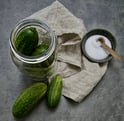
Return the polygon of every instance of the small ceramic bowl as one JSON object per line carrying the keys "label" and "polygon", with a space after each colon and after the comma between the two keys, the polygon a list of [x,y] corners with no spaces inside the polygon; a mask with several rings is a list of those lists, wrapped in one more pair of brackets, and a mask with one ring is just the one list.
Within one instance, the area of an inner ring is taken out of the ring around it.
{"label": "small ceramic bowl", "polygon": [[96,59],[92,57],[89,56],[85,48],[86,41],[87,41],[89,37],[96,35],[104,36],[105,37],[110,41],[112,49],[115,50],[116,46],[116,40],[114,36],[109,32],[107,30],[101,29],[96,29],[92,30],[85,35],[82,40],[81,45],[81,50],[84,56],[89,60],[93,62],[99,63],[103,63],[108,61],[112,59],[112,56],[109,54],[106,58],[102,59]]}

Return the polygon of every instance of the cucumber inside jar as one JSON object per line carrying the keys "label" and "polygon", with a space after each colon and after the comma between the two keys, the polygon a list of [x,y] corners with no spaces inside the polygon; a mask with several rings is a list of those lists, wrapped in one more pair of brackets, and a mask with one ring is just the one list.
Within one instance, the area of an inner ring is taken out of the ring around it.
{"label": "cucumber inside jar", "polygon": [[39,37],[38,39],[38,33],[36,29],[37,28],[31,27],[29,28],[25,28],[25,29],[20,31],[15,41],[15,46],[18,51],[22,54],[29,56],[30,56],[37,46],[38,45],[38,41]]}
{"label": "cucumber inside jar", "polygon": [[52,75],[54,71],[54,68],[53,67],[43,68],[38,68],[34,67],[36,68],[29,67],[25,67],[23,71],[31,77],[35,77],[37,79],[46,77],[46,78]]}
{"label": "cucumber inside jar", "polygon": [[[28,27],[30,28],[26,28],[22,30],[21,31],[18,35],[15,41],[15,46],[16,48],[19,52],[20,53],[24,55],[26,55],[26,57],[32,57],[36,58],[40,56],[40,57],[45,55],[49,48],[50,42],[49,43],[50,39],[50,34],[49,36],[48,32],[40,30],[40,29],[32,27]],[[40,63],[31,64],[27,63],[23,63],[23,68],[22,72],[23,71],[27,74],[32,77],[41,78],[47,77],[51,75],[54,71],[54,70],[53,66],[52,66],[55,59],[55,50],[50,57],[49,57],[44,61],[38,62]]]}
{"label": "cucumber inside jar", "polygon": [[[38,46],[37,47],[32,54],[32,56],[37,56],[45,53],[49,47],[49,45],[45,43],[43,43]],[[48,67],[53,63],[55,56],[55,51],[48,59],[40,63],[41,67]]]}

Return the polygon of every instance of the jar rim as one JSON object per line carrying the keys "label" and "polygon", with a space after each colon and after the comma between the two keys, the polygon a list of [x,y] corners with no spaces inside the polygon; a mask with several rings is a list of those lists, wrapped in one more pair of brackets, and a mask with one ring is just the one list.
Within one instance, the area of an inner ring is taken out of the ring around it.
{"label": "jar rim", "polygon": [[[9,38],[10,47],[12,50],[12,51],[18,59],[26,63],[30,63],[33,64],[37,63],[42,62],[50,57],[54,51],[56,47],[56,39],[54,31],[52,31],[52,30],[48,25],[46,22],[36,19],[24,19],[20,21],[19,21],[16,25],[12,30],[10,34],[10,40]],[[48,33],[49,31],[50,38],[51,40],[50,45],[48,49],[45,53],[44,55],[32,56],[27,56],[23,54],[22,54],[15,48],[13,40],[15,36],[15,34],[17,34],[20,28],[24,28],[28,26],[30,26],[28,25],[33,26],[31,25],[41,27],[47,31]]]}

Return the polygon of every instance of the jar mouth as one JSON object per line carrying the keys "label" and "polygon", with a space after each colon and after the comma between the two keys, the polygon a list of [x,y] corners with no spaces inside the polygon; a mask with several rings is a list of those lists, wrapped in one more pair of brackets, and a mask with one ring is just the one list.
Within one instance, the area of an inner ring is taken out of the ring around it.
{"label": "jar mouth", "polygon": [[[11,48],[13,53],[15,54],[17,58],[24,62],[29,63],[37,63],[42,62],[50,57],[54,51],[56,47],[56,39],[55,34],[51,29],[46,22],[35,19],[22,19],[24,20],[19,21],[16,25],[14,29],[11,31],[10,38],[10,48]],[[50,39],[49,46],[48,48],[43,54],[35,56],[28,56],[21,53],[17,50],[14,44],[15,40],[16,39],[19,32],[25,28],[32,27],[30,26],[36,27],[40,27],[38,28],[42,29],[48,33],[49,33]]]}

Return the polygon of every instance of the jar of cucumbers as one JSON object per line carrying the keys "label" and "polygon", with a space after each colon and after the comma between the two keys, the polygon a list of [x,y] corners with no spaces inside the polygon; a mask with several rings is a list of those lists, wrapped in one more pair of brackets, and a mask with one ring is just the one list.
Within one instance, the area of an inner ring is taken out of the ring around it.
{"label": "jar of cucumbers", "polygon": [[56,56],[57,41],[54,33],[51,29],[45,22],[34,19],[26,19],[19,22],[12,31],[10,37],[10,51],[11,57],[16,66],[20,69],[19,70],[33,79],[41,79],[39,80],[45,79],[52,75],[54,73]]}

